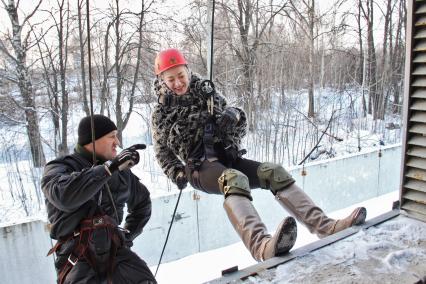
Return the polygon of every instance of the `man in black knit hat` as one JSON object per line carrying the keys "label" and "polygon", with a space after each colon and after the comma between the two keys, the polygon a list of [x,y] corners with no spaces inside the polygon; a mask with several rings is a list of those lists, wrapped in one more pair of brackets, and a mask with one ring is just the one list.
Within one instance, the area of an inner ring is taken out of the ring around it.
{"label": "man in black knit hat", "polygon": [[[58,283],[157,283],[145,262],[130,250],[133,241],[141,232],[151,215],[151,201],[149,191],[129,169],[140,161],[138,151],[146,147],[142,144],[134,145],[117,154],[117,146],[121,145],[117,137],[117,127],[108,117],[101,115],[93,115],[94,140],[92,143],[92,132],[91,117],[85,117],[80,121],[78,129],[78,141],[73,154],[55,159],[46,165],[42,181],[42,189],[44,194],[49,221],[51,225],[50,237],[58,242],[48,253],[56,253],[55,267],[58,274]],[[123,219],[125,204],[129,210],[123,228],[119,227]]]}

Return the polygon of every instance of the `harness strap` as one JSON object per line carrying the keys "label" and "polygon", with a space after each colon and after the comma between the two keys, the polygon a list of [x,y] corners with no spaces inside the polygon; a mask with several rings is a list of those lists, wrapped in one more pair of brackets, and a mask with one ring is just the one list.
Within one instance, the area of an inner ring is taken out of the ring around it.
{"label": "harness strap", "polygon": [[158,103],[159,103],[167,107],[182,106],[188,106],[192,105],[192,101],[190,100],[184,99],[180,97],[168,94],[162,94],[158,96]]}
{"label": "harness strap", "polygon": [[79,235],[79,239],[77,244],[69,256],[67,261],[63,268],[61,269],[59,274],[58,277],[58,282],[59,284],[63,284],[65,280],[67,275],[80,259],[86,252],[91,231],[87,230],[81,230]]}
{"label": "harness strap", "polygon": [[205,125],[204,130],[203,141],[205,158],[209,161],[213,161],[217,160],[216,153],[214,149],[214,142],[215,124],[212,116],[210,116]]}
{"label": "harness strap", "polygon": [[118,248],[123,246],[124,240],[121,240],[117,232],[118,227],[112,218],[107,215],[100,216],[96,216],[92,218],[84,219],[80,222],[80,230],[61,240],[60,240],[49,250],[48,255],[49,255],[58,250],[61,246],[63,244],[74,238],[78,237],[78,240],[64,265],[60,270],[58,274],[58,283],[63,284],[68,274],[80,259],[85,258],[91,267],[96,270],[96,259],[93,254],[88,248],[94,230],[99,229],[106,228],[107,232],[111,239],[111,245],[107,273],[108,283],[112,283],[112,275],[114,268],[115,256]]}

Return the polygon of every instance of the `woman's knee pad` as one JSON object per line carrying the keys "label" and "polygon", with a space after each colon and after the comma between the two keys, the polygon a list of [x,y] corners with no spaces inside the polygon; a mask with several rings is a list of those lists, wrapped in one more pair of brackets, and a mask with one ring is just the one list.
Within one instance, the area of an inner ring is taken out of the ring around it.
{"label": "woman's knee pad", "polygon": [[252,200],[248,177],[240,171],[233,169],[226,169],[218,179],[219,187],[222,193],[224,194],[225,198],[230,195],[240,195],[245,196]]}
{"label": "woman's knee pad", "polygon": [[263,163],[258,166],[257,173],[260,182],[261,188],[266,189],[270,189],[274,194],[278,191],[294,183],[296,181],[292,177],[281,165],[270,163]]}

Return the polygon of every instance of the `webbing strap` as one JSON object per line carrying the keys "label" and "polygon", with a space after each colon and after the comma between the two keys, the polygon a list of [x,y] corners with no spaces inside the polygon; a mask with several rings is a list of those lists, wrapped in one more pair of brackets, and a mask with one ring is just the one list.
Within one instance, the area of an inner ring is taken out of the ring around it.
{"label": "webbing strap", "polygon": [[79,240],[77,244],[74,248],[72,252],[69,256],[67,261],[63,268],[61,270],[58,277],[58,283],[60,284],[64,283],[65,280],[67,275],[73,267],[85,253],[88,246],[88,243],[91,231],[87,230],[82,230],[79,235]]}
{"label": "webbing strap", "polygon": [[206,160],[211,161],[213,161],[217,159],[216,154],[214,148],[214,138],[215,126],[212,115],[207,121],[205,125],[204,130],[203,140],[205,156]]}
{"label": "webbing strap", "polygon": [[188,106],[192,105],[192,101],[184,98],[168,94],[163,94],[158,97],[158,103],[167,107],[182,106]]}
{"label": "webbing strap", "polygon": [[64,243],[74,237],[78,236],[78,240],[67,260],[67,261],[58,274],[58,283],[60,284],[64,283],[67,275],[80,259],[84,257],[93,268],[95,268],[95,259],[88,252],[89,241],[92,235],[93,230],[102,228],[106,228],[112,240],[112,246],[110,250],[110,258],[108,268],[108,282],[111,283],[112,271],[114,267],[114,258],[118,247],[122,245],[118,236],[113,230],[117,230],[117,226],[112,218],[106,215],[101,216],[95,216],[95,217],[82,220],[80,224],[80,231],[70,236],[64,241],[60,241],[48,252],[50,254],[56,251]]}

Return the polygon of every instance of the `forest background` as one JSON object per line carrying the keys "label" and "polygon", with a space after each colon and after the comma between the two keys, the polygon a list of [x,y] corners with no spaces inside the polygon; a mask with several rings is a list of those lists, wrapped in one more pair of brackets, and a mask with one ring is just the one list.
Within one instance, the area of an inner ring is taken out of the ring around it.
{"label": "forest background", "polygon": [[[289,166],[361,151],[367,147],[400,142],[405,46],[406,0],[340,0],[326,1],[304,0],[216,0],[213,42],[213,79],[217,89],[233,104],[245,109],[249,119],[249,134],[244,143],[251,158],[275,162]],[[19,203],[28,217],[34,213],[30,202],[42,208],[43,200],[39,184],[43,166],[49,159],[72,152],[76,139],[76,127],[80,118],[90,114],[90,89],[94,100],[94,111],[108,116],[116,123],[124,146],[142,140],[150,146],[150,121],[152,108],[157,99],[152,91],[154,58],[159,50],[170,47],[181,48],[190,64],[191,70],[204,76],[208,75],[211,1],[196,0],[178,1],[152,0],[128,1],[122,0],[90,1],[89,34],[87,28],[86,1],[44,0],[19,1],[0,0],[0,123],[1,201],[11,197],[14,204]],[[143,168],[152,178],[163,174],[155,164],[152,149],[148,149],[149,167]],[[88,64],[88,39],[91,43],[91,70]]]}

